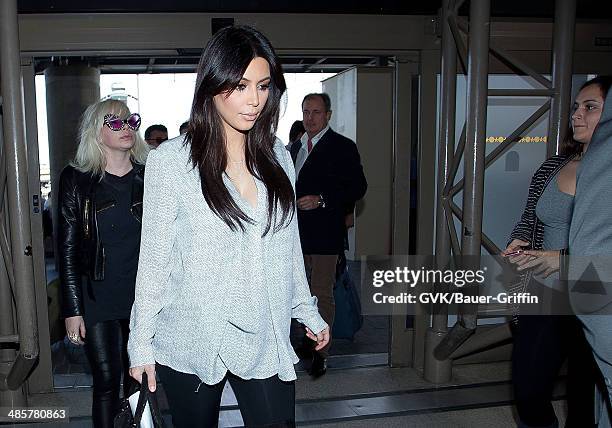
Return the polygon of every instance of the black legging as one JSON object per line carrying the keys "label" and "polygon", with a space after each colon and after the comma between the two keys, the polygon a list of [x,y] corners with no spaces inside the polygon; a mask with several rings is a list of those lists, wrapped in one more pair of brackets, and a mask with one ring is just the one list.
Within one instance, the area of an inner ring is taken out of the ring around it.
{"label": "black legging", "polygon": [[568,358],[567,391],[568,413],[565,428],[576,427],[585,428],[594,426],[594,392],[598,371],[590,348],[586,340],[579,320],[573,315],[524,315],[519,317],[517,331],[514,337],[514,343],[512,359],[512,377],[517,410],[521,421],[519,426],[540,427],[555,427],[558,422],[551,401],[555,381],[564,362]]}
{"label": "black legging", "polygon": [[120,386],[122,372],[124,377],[123,389],[125,393],[132,382],[128,372],[129,368],[129,361],[127,353],[127,344],[129,329],[129,319],[100,322],[88,327],[86,331],[85,349],[91,368],[93,380],[93,392],[92,417],[95,428],[113,428],[113,420],[119,409],[120,399]]}
{"label": "black legging", "polygon": [[175,428],[182,428],[201,427],[212,428],[218,426],[220,403],[224,385],[228,379],[236,396],[242,417],[246,427],[295,427],[295,382],[283,382],[276,376],[265,379],[255,379],[245,380],[229,373],[220,383],[211,386],[200,382],[197,376],[176,371],[166,366],[157,364],[157,370],[167,398],[173,422]]}

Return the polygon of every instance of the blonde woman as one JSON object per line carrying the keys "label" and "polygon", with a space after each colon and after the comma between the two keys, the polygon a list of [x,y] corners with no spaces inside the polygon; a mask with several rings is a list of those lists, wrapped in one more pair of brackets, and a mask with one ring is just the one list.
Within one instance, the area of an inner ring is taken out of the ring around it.
{"label": "blonde woman", "polygon": [[96,428],[113,427],[113,417],[118,412],[121,375],[125,373],[124,391],[129,385],[127,349],[128,322],[133,301],[140,243],[144,166],[148,149],[138,132],[141,121],[138,113],[131,114],[124,102],[107,100],[95,103],[86,109],[81,120],[78,150],[73,163],[65,168],[61,174],[58,195],[60,274],[63,298],[62,307],[68,338],[74,345],[84,345],[93,375],[93,394],[92,419]]}

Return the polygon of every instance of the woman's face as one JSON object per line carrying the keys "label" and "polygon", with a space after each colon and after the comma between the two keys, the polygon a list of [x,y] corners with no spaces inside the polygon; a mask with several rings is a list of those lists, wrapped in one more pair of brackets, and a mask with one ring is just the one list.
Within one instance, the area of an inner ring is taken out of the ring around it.
{"label": "woman's face", "polygon": [[214,97],[214,104],[217,111],[222,120],[226,134],[237,131],[243,133],[249,131],[254,125],[265,105],[268,98],[270,81],[271,81],[269,64],[265,59],[258,57],[252,60],[246,70],[240,82],[234,90],[230,92],[225,92],[218,94]]}
{"label": "woman's face", "polygon": [[[123,126],[121,130],[115,131],[105,124],[103,124],[100,133],[100,138],[102,145],[105,150],[116,151],[123,151],[121,152],[129,151],[135,145],[135,131],[131,129],[125,124]],[[126,118],[122,117],[120,118],[124,119]]]}
{"label": "woman's face", "polygon": [[573,106],[573,112],[571,119],[574,140],[580,143],[586,144],[590,143],[594,131],[601,117],[604,101],[599,85],[593,84],[584,88],[578,93]]}

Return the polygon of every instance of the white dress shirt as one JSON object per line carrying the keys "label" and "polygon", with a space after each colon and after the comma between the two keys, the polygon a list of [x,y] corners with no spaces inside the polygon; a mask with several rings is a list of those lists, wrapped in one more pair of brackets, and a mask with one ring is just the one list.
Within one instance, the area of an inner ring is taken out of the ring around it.
{"label": "white dress shirt", "polygon": [[[309,154],[307,144],[308,138],[308,134],[304,133],[300,139],[301,143],[301,148],[297,154],[295,167],[296,179],[299,175],[300,171],[304,164]],[[330,128],[330,126],[328,125],[312,138],[312,144],[313,150],[318,141],[319,141]]]}

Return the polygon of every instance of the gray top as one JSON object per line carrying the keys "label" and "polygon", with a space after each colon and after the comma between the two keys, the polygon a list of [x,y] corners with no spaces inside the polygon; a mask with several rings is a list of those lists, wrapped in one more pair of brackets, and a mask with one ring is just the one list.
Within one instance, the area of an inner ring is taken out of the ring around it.
{"label": "gray top", "polygon": [[[180,136],[165,143],[149,154],[146,168],[143,207],[142,238],[134,304],[132,308],[128,349],[131,367],[158,362],[181,372],[195,374],[206,384],[215,384],[222,380],[228,370],[244,379],[269,377],[277,374],[282,381],[297,379],[293,366],[298,360],[289,341],[290,318],[296,318],[317,334],[327,326],[318,313],[316,298],[311,296],[305,274],[296,214],[287,227],[262,237],[267,217],[267,195],[265,185],[256,179],[257,204],[254,209],[242,198],[228,178],[224,176],[226,186],[241,209],[257,222],[253,225],[245,224],[246,232],[232,232],[226,224],[210,210],[202,195],[199,174],[190,164],[188,147],[183,145],[184,136]],[[275,155],[291,181],[295,183],[295,175],[290,156],[282,144],[277,142],[274,147]]]}
{"label": "gray top", "polygon": [[569,229],[572,213],[574,196],[560,191],[557,182],[558,173],[551,178],[536,205],[536,214],[538,218],[543,224],[544,228],[543,243],[543,250],[558,250],[567,247]]}
{"label": "gray top", "polygon": [[569,242],[570,253],[579,256],[588,256],[598,254],[605,254],[612,255],[612,191],[612,91],[608,92],[600,121],[594,133],[590,144],[579,166],[577,174],[575,205],[570,229]]}

